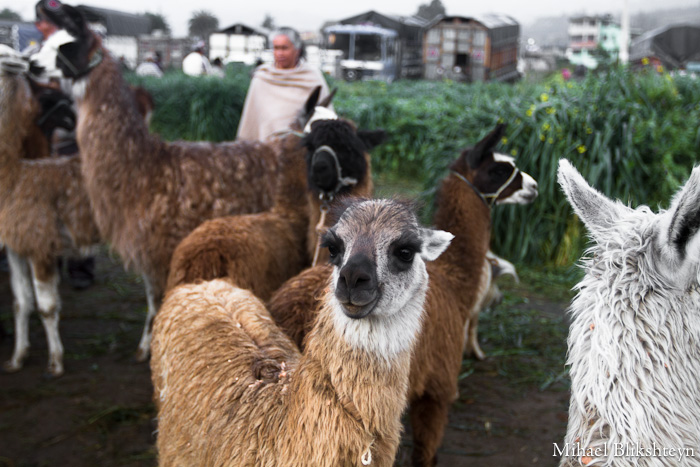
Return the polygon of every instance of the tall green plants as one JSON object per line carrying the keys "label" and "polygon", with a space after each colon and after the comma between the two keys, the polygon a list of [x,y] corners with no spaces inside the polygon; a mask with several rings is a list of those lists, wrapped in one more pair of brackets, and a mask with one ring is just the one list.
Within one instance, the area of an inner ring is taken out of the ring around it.
{"label": "tall green plants", "polygon": [[[581,81],[564,81],[559,77],[540,84],[524,83],[519,84],[400,81],[388,85],[381,82],[331,82],[340,89],[333,103],[339,114],[355,121],[360,128],[374,129],[383,128],[388,134],[386,142],[372,151],[374,171],[384,179],[413,180],[422,187],[426,207],[450,163],[467,147],[479,140],[499,121],[509,125],[500,147],[500,151],[516,157],[519,166],[539,181],[540,195],[533,205],[515,207],[499,206],[493,211],[493,247],[497,253],[517,262],[569,264],[579,257],[586,241],[585,231],[575,218],[557,186],[556,175],[558,159],[567,157],[591,183],[607,195],[635,205],[667,206],[671,195],[685,179],[700,155],[700,80],[676,78],[654,69],[638,72],[614,68],[599,75],[590,75]],[[153,94],[157,104],[152,127],[166,138],[226,140],[233,139],[249,81],[249,68],[230,70],[225,80],[190,78],[178,73],[160,80],[140,80]]]}

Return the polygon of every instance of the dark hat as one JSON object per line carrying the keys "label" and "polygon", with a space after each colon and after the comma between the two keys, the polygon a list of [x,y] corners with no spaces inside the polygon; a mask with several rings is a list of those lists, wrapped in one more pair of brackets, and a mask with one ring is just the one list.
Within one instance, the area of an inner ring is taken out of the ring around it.
{"label": "dark hat", "polygon": [[35,7],[36,17],[36,21],[47,21],[53,23],[50,18],[46,11],[55,12],[61,9],[62,5],[59,0],[39,0]]}

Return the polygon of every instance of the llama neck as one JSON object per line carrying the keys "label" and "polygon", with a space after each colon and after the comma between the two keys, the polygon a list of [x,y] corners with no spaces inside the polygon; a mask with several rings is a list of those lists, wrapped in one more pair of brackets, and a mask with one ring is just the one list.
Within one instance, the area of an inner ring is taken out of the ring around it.
{"label": "llama neck", "polygon": [[0,163],[3,167],[2,174],[5,178],[13,179],[14,175],[10,173],[12,167],[19,166],[19,159],[25,155],[22,151],[30,129],[35,124],[31,121],[35,113],[35,103],[29,92],[27,83],[15,76],[1,76],[0,81],[0,129],[2,129],[2,137],[0,141]]}
{"label": "llama neck", "polygon": [[[313,259],[318,238],[316,227],[321,219],[321,209],[322,203],[319,198],[319,194],[315,192],[308,192],[309,220],[309,224],[307,234],[307,243],[309,263]],[[367,166],[367,171],[361,182],[354,186],[347,195],[363,198],[371,198],[373,194],[373,180],[371,174],[370,154],[364,152],[364,156]],[[327,250],[320,250],[317,264],[326,264],[329,260]],[[324,224],[325,228],[331,227],[331,218],[326,216]]]}
{"label": "llama neck", "polygon": [[[660,446],[696,447],[700,441],[700,429],[697,424],[700,413],[698,401],[700,386],[696,380],[700,367],[697,350],[700,346],[700,322],[697,311],[700,304],[700,291],[697,286],[687,290],[680,290],[655,281],[653,262],[638,262],[629,256],[621,255],[615,257],[608,255],[588,259],[588,271],[571,306],[572,321],[568,339],[568,362],[572,383],[568,438],[580,438],[582,447],[610,446],[632,442],[647,446],[655,443]],[[605,264],[624,264],[624,270],[611,271]],[[650,281],[645,284],[640,282],[640,277]]]}
{"label": "llama neck", "polygon": [[[307,340],[307,345],[300,367],[310,368],[322,378],[326,385],[324,393],[334,392],[337,400],[342,406],[350,407],[349,412],[352,418],[359,419],[365,430],[377,437],[389,435],[381,432],[383,428],[390,427],[390,431],[398,429],[399,419],[405,405],[410,367],[410,357],[416,336],[406,339],[407,344],[405,348],[396,352],[388,359],[374,351],[369,351],[352,344],[346,333],[338,327],[334,314],[339,313],[327,299]],[[364,336],[370,340],[380,336]]]}
{"label": "llama neck", "polygon": [[300,146],[300,136],[291,134],[284,137],[280,142],[280,148],[277,152],[280,164],[274,202],[273,210],[281,213],[308,221],[308,210],[306,197],[308,192],[307,185],[306,164],[305,160],[306,148]]}
{"label": "llama neck", "polygon": [[117,157],[121,166],[141,165],[148,160],[142,156],[145,152],[154,153],[149,147],[155,143],[155,139],[150,137],[145,121],[139,114],[132,94],[128,89],[117,63],[108,52],[103,51],[104,57],[101,63],[93,69],[87,77],[77,81],[73,88],[74,96],[79,103],[79,124],[77,130],[77,137],[83,159],[87,163],[100,163],[111,167]]}
{"label": "llama neck", "polygon": [[449,247],[433,264],[437,267],[443,268],[445,264],[450,267],[450,276],[456,278],[462,286],[466,275],[480,274],[490,244],[491,222],[490,209],[473,189],[463,181],[452,175],[448,175],[443,181],[437,196],[437,208],[434,218],[436,228],[450,232],[455,235]]}

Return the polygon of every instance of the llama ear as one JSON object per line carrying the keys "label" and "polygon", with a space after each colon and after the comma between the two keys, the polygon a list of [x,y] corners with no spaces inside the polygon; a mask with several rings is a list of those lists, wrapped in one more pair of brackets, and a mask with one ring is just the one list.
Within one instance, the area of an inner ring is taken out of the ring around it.
{"label": "llama ear", "polygon": [[382,143],[386,139],[386,134],[384,130],[375,130],[371,131],[361,130],[356,132],[358,137],[359,137],[366,149],[368,151],[372,149]]}
{"label": "llama ear", "polygon": [[[325,107],[329,107],[336,93],[338,88],[333,88],[328,96],[317,104],[318,106]],[[320,85],[319,88],[320,90]]]}
{"label": "llama ear", "polygon": [[559,159],[558,180],[561,187],[574,210],[584,223],[594,238],[598,239],[626,213],[632,210],[611,200],[591,187],[567,159]]}
{"label": "llama ear", "polygon": [[476,144],[466,155],[469,166],[473,169],[479,167],[486,156],[492,153],[493,148],[499,143],[505,131],[506,125],[503,123],[499,123],[490,133]]}
{"label": "llama ear", "polygon": [[671,215],[671,220],[668,229],[668,239],[681,258],[685,258],[687,252],[694,244],[696,251],[700,245],[698,243],[700,227],[700,167],[695,167],[692,172],[688,180],[681,190],[674,197],[671,206],[668,211]]}
{"label": "llama ear", "polygon": [[454,235],[446,231],[422,228],[422,234],[423,246],[420,254],[423,259],[427,261],[433,261],[439,257],[447,248],[454,237]]}
{"label": "llama ear", "polygon": [[318,102],[321,90],[321,85],[316,86],[307,99],[305,103],[304,108],[305,115],[308,120],[313,114]]}

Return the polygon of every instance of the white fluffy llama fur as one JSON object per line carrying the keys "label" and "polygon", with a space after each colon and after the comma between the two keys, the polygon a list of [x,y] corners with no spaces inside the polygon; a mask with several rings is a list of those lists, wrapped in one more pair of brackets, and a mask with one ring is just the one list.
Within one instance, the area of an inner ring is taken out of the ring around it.
{"label": "white fluffy llama fur", "polygon": [[582,263],[587,273],[577,287],[578,293],[571,305],[572,322],[568,340],[568,360],[572,384],[568,427],[561,466],[700,466],[700,247],[700,168],[694,169],[689,180],[674,198],[669,209],[655,214],[646,206],[633,209],[611,200],[592,188],[568,161],[561,160],[559,166],[559,182],[576,213],[586,225],[594,242]]}

